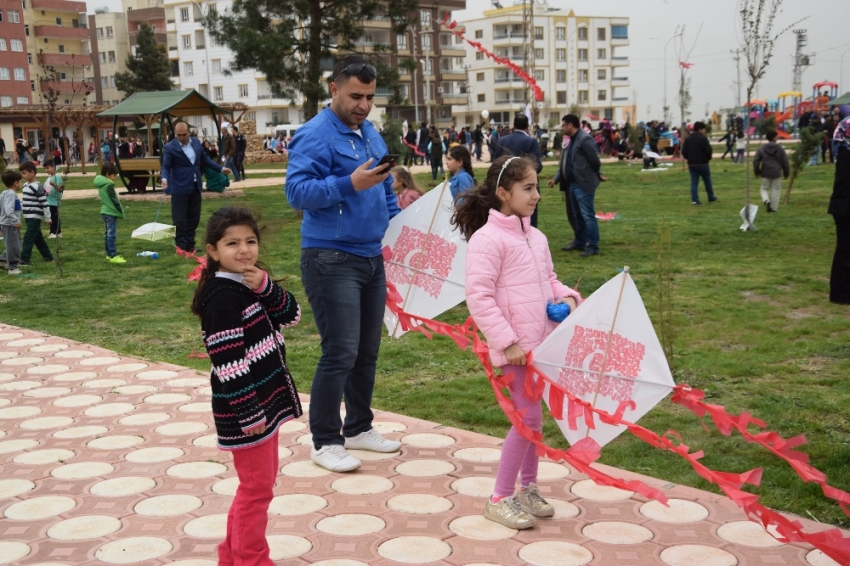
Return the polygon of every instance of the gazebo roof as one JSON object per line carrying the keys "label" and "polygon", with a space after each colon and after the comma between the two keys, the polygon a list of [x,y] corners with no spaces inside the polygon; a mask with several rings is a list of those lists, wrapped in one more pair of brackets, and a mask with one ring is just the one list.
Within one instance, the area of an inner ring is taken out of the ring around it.
{"label": "gazebo roof", "polygon": [[110,109],[97,115],[102,117],[111,116],[126,116],[151,115],[167,113],[173,116],[183,117],[188,116],[207,115],[211,112],[221,116],[229,115],[232,113],[211,102],[194,90],[183,90],[179,91],[136,92],[124,101]]}
{"label": "gazebo roof", "polygon": [[849,92],[833,100],[829,104],[830,106],[837,105],[850,105],[850,92]]}

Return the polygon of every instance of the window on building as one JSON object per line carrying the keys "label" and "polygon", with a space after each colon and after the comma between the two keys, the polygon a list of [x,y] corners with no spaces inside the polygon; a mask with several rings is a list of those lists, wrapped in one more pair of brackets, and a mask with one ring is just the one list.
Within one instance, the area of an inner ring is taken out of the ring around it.
{"label": "window on building", "polygon": [[0,22],[3,22],[4,20],[3,16],[3,12],[4,11],[0,10]]}
{"label": "window on building", "polygon": [[192,42],[191,41],[191,35],[183,35],[182,38],[183,49],[191,49]]}
{"label": "window on building", "polygon": [[103,39],[104,36],[102,27],[98,27],[100,28],[96,28],[96,35],[97,39]]}
{"label": "window on building", "polygon": [[578,82],[581,83],[587,83],[588,81],[588,70],[584,69],[578,71]]}
{"label": "window on building", "polygon": [[556,73],[556,82],[559,83],[566,83],[566,70],[557,70]]}
{"label": "window on building", "polygon": [[33,63],[33,57],[31,53],[27,53],[28,64],[32,65]]}
{"label": "window on building", "polygon": [[31,91],[34,92],[35,92],[35,81],[33,80],[30,81]]}
{"label": "window on building", "polygon": [[628,39],[628,26],[622,25],[617,26],[611,26],[611,39]]}
{"label": "window on building", "polygon": [[564,27],[556,27],[556,40],[561,41],[566,40],[566,28]]}
{"label": "window on building", "polygon": [[597,40],[600,41],[606,41],[607,35],[607,33],[606,28],[597,28]]}
{"label": "window on building", "polygon": [[588,39],[588,29],[585,27],[581,27],[577,29],[578,35],[578,40],[581,41],[587,41]]}
{"label": "window on building", "polygon": [[170,66],[170,76],[173,77],[179,77],[179,61],[177,60],[169,60]]}
{"label": "window on building", "polygon": [[109,51],[108,54],[108,62],[113,63],[117,62],[116,61],[116,55],[115,51]]}
{"label": "window on building", "polygon": [[101,79],[101,85],[103,88],[107,88],[108,86],[108,77],[104,76],[102,76]]}
{"label": "window on building", "polygon": [[607,50],[603,48],[599,49],[597,49],[597,59],[600,60],[606,60],[607,58]]}
{"label": "window on building", "polygon": [[24,28],[25,32],[25,36],[30,36],[30,30],[29,25],[25,24]]}
{"label": "window on building", "polygon": [[423,28],[431,26],[431,10],[420,10],[420,22]]}
{"label": "window on building", "polygon": [[271,114],[271,121],[273,125],[281,124],[280,123],[279,116],[279,112],[277,111],[272,111]]}
{"label": "window on building", "polygon": [[478,94],[477,97],[477,102],[482,103],[486,102],[486,95],[484,94]]}
{"label": "window on building", "polygon": [[60,72],[59,74],[59,78],[61,82],[67,82],[67,73],[65,72]]}
{"label": "window on building", "polygon": [[540,80],[540,81],[544,80],[545,74],[545,73],[543,69],[535,69],[534,72],[534,79],[536,80]]}
{"label": "window on building", "polygon": [[607,70],[605,69],[598,69],[597,72],[597,80],[606,80],[607,78]]}
{"label": "window on building", "polygon": [[62,18],[58,18],[58,16],[55,20],[56,26],[61,27],[62,27]]}
{"label": "window on building", "polygon": [[585,104],[588,103],[589,98],[587,90],[582,90],[578,92],[578,95],[579,103]]}
{"label": "window on building", "polygon": [[107,26],[105,31],[106,35],[106,38],[113,38],[114,36],[113,28],[111,26]]}
{"label": "window on building", "polygon": [[578,61],[581,62],[587,62],[588,60],[588,50],[586,49],[578,49]]}
{"label": "window on building", "polygon": [[101,52],[98,54],[100,63],[105,64],[106,62],[106,54],[105,52]]}
{"label": "window on building", "polygon": [[566,49],[560,48],[556,50],[556,61],[559,62],[565,62],[566,60]]}
{"label": "window on building", "polygon": [[423,74],[426,75],[431,75],[433,74],[432,67],[432,62],[429,58],[424,61],[423,68]]}
{"label": "window on building", "polygon": [[543,40],[544,38],[544,28],[542,27],[535,26],[534,29],[534,39],[537,40]]}
{"label": "window on building", "polygon": [[536,60],[540,60],[544,59],[544,49],[539,48],[535,48],[534,51],[534,55]]}
{"label": "window on building", "polygon": [[80,28],[79,20],[77,19],[72,19],[72,27],[75,28]]}
{"label": "window on building", "polygon": [[212,70],[213,74],[221,74],[222,68],[221,63],[221,59],[214,59],[211,61],[212,65]]}
{"label": "window on building", "polygon": [[180,21],[183,22],[188,22],[190,21],[189,16],[189,11],[188,7],[184,7],[186,8],[180,8]]}
{"label": "window on building", "polygon": [[256,113],[254,112],[249,112],[247,113],[246,114],[246,119],[248,120],[256,123]]}
{"label": "window on building", "polygon": [[481,82],[485,80],[485,73],[483,72],[480,72],[476,73],[476,80],[477,82]]}
{"label": "window on building", "polygon": [[408,42],[407,35],[405,34],[401,34],[397,36],[397,48],[401,50],[407,50],[408,48]]}
{"label": "window on building", "polygon": [[9,68],[5,67],[0,67],[0,80],[10,80],[10,73]]}
{"label": "window on building", "polygon": [[556,94],[556,103],[559,104],[566,104],[566,91],[557,91]]}
{"label": "window on building", "polygon": [[482,39],[483,37],[483,30],[475,30],[474,35],[475,38],[478,39]]}
{"label": "window on building", "polygon": [[205,49],[205,30],[196,30],[195,33],[195,49]]}
{"label": "window on building", "polygon": [[10,96],[0,96],[0,107],[8,107],[12,106],[12,97]]}
{"label": "window on building", "polygon": [[109,77],[110,81],[110,86],[112,87],[116,87],[116,81],[114,76],[111,76]]}
{"label": "window on building", "polygon": [[29,97],[27,96],[18,96],[16,100],[17,104],[21,105],[25,105],[29,104]]}
{"label": "window on building", "polygon": [[606,101],[607,99],[607,91],[605,90],[599,90],[597,94],[597,100],[600,101]]}
{"label": "window on building", "polygon": [[484,60],[484,54],[481,52],[476,51],[476,57],[475,55],[476,60]]}
{"label": "window on building", "polygon": [[59,53],[61,54],[65,53],[65,46],[61,44],[57,46],[58,50]]}
{"label": "window on building", "polygon": [[425,52],[432,50],[432,36],[429,34],[424,34],[421,36],[422,50]]}
{"label": "window on building", "polygon": [[193,76],[193,62],[184,62],[184,76]]}
{"label": "window on building", "polygon": [[20,23],[20,12],[17,10],[8,10],[8,19],[10,23]]}
{"label": "window on building", "polygon": [[23,50],[23,41],[18,39],[11,39],[11,51],[16,52],[22,52]]}
{"label": "window on building", "polygon": [[238,84],[239,97],[242,98],[246,98],[249,96],[248,85],[246,84],[240,84],[239,86]]}
{"label": "window on building", "polygon": [[410,69],[406,67],[399,67],[398,71],[399,75],[409,76],[410,74]]}
{"label": "window on building", "polygon": [[411,97],[409,97],[410,91],[410,85],[400,85],[399,90],[399,94],[402,99],[407,100]]}
{"label": "window on building", "polygon": [[25,81],[26,79],[26,70],[23,68],[15,68],[14,71],[14,76],[15,80],[20,81]]}
{"label": "window on building", "polygon": [[214,100],[217,101],[223,101],[223,87],[219,86],[215,87],[214,88]]}
{"label": "window on building", "polygon": [[6,51],[7,49],[7,44],[5,38],[0,38],[0,51]]}

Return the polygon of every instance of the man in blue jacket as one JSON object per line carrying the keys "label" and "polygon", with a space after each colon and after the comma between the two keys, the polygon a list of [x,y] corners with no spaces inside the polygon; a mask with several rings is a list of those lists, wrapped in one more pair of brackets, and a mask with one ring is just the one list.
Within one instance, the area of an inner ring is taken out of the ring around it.
{"label": "man in blue jacket", "polygon": [[[536,162],[536,170],[538,174],[542,171],[542,166],[539,141],[528,133],[529,125],[529,119],[525,114],[520,114],[515,117],[513,125],[515,129],[511,134],[501,137],[498,141],[495,147],[495,159],[506,155],[524,157],[531,159]],[[530,223],[533,227],[537,227],[539,203],[531,217]]]}
{"label": "man in blue jacket", "polygon": [[188,125],[184,122],[177,122],[174,128],[175,138],[166,144],[163,150],[161,173],[162,189],[171,196],[172,221],[176,228],[175,237],[175,245],[182,250],[191,253],[195,252],[195,236],[200,218],[202,197],[201,195],[203,179],[201,166],[210,168],[225,175],[231,173],[230,169],[221,166],[207,156],[199,140],[195,137],[190,137]]}
{"label": "man in blue jacket", "polygon": [[[386,281],[381,251],[383,238],[390,219],[400,212],[388,167],[373,167],[388,151],[383,139],[368,119],[376,89],[376,70],[360,56],[352,55],[340,60],[334,68],[329,86],[332,102],[297,131],[290,144],[285,191],[289,202],[295,209],[303,210],[301,267],[302,280],[321,338],[322,355],[317,365],[312,385],[309,416],[313,442],[311,457],[316,464],[332,471],[349,471],[358,468],[361,462],[349,454],[345,448],[389,452],[398,451],[401,443],[386,439],[372,427],[373,414],[370,408],[383,323],[386,294]],[[341,423],[340,404],[344,395],[346,411],[345,421]]]}

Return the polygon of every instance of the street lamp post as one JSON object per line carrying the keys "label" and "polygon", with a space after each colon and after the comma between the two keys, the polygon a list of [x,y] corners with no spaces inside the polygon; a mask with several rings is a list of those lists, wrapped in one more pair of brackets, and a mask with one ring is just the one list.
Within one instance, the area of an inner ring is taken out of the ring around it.
{"label": "street lamp post", "polygon": [[[420,121],[419,102],[418,83],[417,81],[418,66],[412,70],[413,74],[414,106],[415,104],[415,121],[418,128]],[[410,26],[411,34],[411,50],[414,63],[416,60],[416,54],[417,32],[416,26],[412,25]]]}
{"label": "street lamp post", "polygon": [[203,20],[205,19],[207,14],[204,9],[204,4],[208,5],[209,0],[205,0],[204,2],[199,2],[195,0],[192,0],[192,4],[198,6],[202,17],[202,28],[204,37],[205,64],[207,80],[207,86],[208,88],[207,93],[208,97],[212,93],[212,88],[210,76],[210,65],[209,61],[207,29]]}
{"label": "street lamp post", "polygon": [[[667,115],[669,111],[667,93],[667,49],[670,42],[678,36],[678,32],[665,42],[664,51],[664,57],[663,80],[663,85],[664,93],[663,97],[664,115],[664,120],[666,124],[668,122]],[[648,38],[657,41],[662,41],[656,38]]]}
{"label": "street lamp post", "polygon": [[[840,60],[840,78],[839,82],[840,86],[843,90],[844,87],[843,78],[843,63],[844,57],[849,51],[850,53],[850,48],[847,48],[842,54]],[[841,96],[842,92],[839,92],[838,95]]]}

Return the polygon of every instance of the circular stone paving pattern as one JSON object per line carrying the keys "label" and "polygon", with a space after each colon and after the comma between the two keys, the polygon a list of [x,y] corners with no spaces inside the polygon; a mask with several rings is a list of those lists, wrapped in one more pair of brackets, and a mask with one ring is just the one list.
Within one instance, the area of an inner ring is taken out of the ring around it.
{"label": "circular stone paving pattern", "polygon": [[227,467],[222,464],[214,462],[185,462],[169,467],[166,471],[167,474],[172,476],[192,479],[212,477],[227,471]]}
{"label": "circular stone paving pattern", "polygon": [[92,417],[110,417],[128,413],[134,410],[135,406],[130,403],[125,403],[109,403],[89,408],[83,413],[86,415]]}
{"label": "circular stone paving pattern", "polygon": [[[212,408],[210,402],[197,402],[179,406],[177,410],[184,412],[198,413],[205,412],[211,412]],[[284,427],[279,427],[279,432],[282,428]]]}
{"label": "circular stone paving pattern", "polygon": [[315,464],[315,463],[310,460],[303,460],[290,463],[282,467],[280,471],[286,475],[294,477],[318,477],[330,475],[332,472]]}
{"label": "circular stone paving pattern", "polygon": [[46,344],[32,347],[29,351],[41,353],[54,352],[66,349],[69,347],[67,344],[53,343],[55,344]]}
{"label": "circular stone paving pattern", "polygon": [[576,517],[580,514],[580,509],[572,503],[563,500],[551,498],[547,498],[547,501],[551,504],[554,509],[555,513],[551,519],[564,519]]}
{"label": "circular stone paving pattern", "polygon": [[156,482],[153,478],[128,476],[128,477],[115,478],[102,481],[95,484],[90,488],[90,492],[95,495],[106,497],[121,497],[138,494],[147,491],[156,487]]}
{"label": "circular stone paving pattern", "polygon": [[97,366],[102,365],[113,364],[121,361],[121,359],[117,357],[107,356],[103,356],[99,357],[91,357],[81,360],[79,363],[84,366]]}
{"label": "circular stone paving pattern", "polygon": [[[239,478],[235,476],[221,480],[212,485],[213,492],[222,495],[235,496],[239,483]],[[274,500],[273,498],[272,505]]]}
{"label": "circular stone paving pattern", "polygon": [[738,560],[735,556],[728,552],[719,548],[700,545],[679,545],[666,548],[661,552],[660,557],[662,561],[670,566],[737,566]]}
{"label": "circular stone paving pattern", "polygon": [[10,341],[6,345],[10,347],[33,346],[44,343],[46,339],[40,338],[31,338],[29,339],[22,339]]}
{"label": "circular stone paving pattern", "polygon": [[490,497],[495,487],[495,477],[469,477],[456,480],[451,484],[451,488],[458,493],[475,497]]}
{"label": "circular stone paving pattern", "polygon": [[47,536],[53,539],[67,541],[87,540],[102,537],[113,533],[121,528],[121,521],[114,517],[97,515],[91,515],[71,518],[54,524],[47,530]]}
{"label": "circular stone paving pattern", "polygon": [[38,375],[44,375],[55,374],[59,373],[66,372],[71,368],[67,365],[55,364],[48,364],[46,365],[41,365],[28,368],[26,371],[27,374]]}
{"label": "circular stone paving pattern", "polygon": [[785,544],[778,541],[773,537],[761,526],[750,521],[738,521],[726,523],[720,526],[717,531],[717,535],[725,540],[733,543],[751,547],[766,548],[781,546]]}
{"label": "circular stone paving pattern", "polygon": [[157,387],[149,385],[128,385],[124,386],[116,387],[115,392],[121,395],[135,395],[145,393],[151,393],[159,390]]}
{"label": "circular stone paving pattern", "polygon": [[53,433],[53,437],[64,439],[71,439],[102,435],[106,433],[109,429],[103,426],[83,426],[81,427],[77,427],[60,430]]}
{"label": "circular stone paving pattern", "polygon": [[[594,555],[584,547],[572,543],[557,541],[539,541],[526,545],[519,550],[519,557],[528,564],[535,566],[580,566],[590,563]],[[689,566],[695,566],[694,562]]]}
{"label": "circular stone paving pattern", "polygon": [[24,453],[15,457],[13,461],[18,464],[29,465],[42,465],[59,462],[72,458],[76,455],[73,451],[64,449],[48,449]]}
{"label": "circular stone paving pattern", "polygon": [[66,351],[58,352],[54,354],[54,357],[60,358],[77,359],[89,357],[93,357],[93,353],[88,351],[82,350],[68,350]]}
{"label": "circular stone paving pattern", "polygon": [[37,521],[65,513],[75,508],[76,504],[75,500],[69,497],[61,496],[44,496],[42,497],[36,497],[15,503],[6,509],[4,513],[5,517],[15,520],[28,521]]}
{"label": "circular stone paving pattern", "polygon": [[213,448],[217,448],[217,434],[209,434],[193,439],[192,444],[198,446]]}
{"label": "circular stone paving pattern", "polygon": [[479,463],[494,463],[499,462],[501,455],[501,450],[496,448],[464,448],[454,452],[453,457],[468,461]]}
{"label": "circular stone paving pattern", "polygon": [[26,450],[38,445],[37,440],[23,439],[11,440],[0,441],[0,454],[4,454]]}
{"label": "circular stone paving pattern", "polygon": [[[273,514],[287,516],[308,514],[313,513],[328,506],[328,502],[323,498],[318,496],[305,494],[294,494],[274,497],[269,508],[269,512]],[[215,487],[223,482],[218,482],[213,488],[215,492]]]}
{"label": "circular stone paving pattern", "polygon": [[134,507],[134,511],[141,515],[157,517],[163,517],[187,514],[201,507],[203,502],[199,498],[189,495],[162,495],[149,498],[142,501]]}
{"label": "circular stone paving pattern", "polygon": [[0,541],[0,556],[3,564],[13,563],[18,560],[27,556],[30,551],[30,547],[25,543],[14,541]]}
{"label": "circular stone paving pattern", "polygon": [[494,522],[486,518],[482,515],[467,515],[469,516],[458,517],[449,524],[449,529],[456,534],[462,537],[473,540],[486,541],[506,540],[516,535],[518,531]]}
{"label": "circular stone paving pattern", "polygon": [[630,498],[635,492],[623,490],[617,488],[606,486],[599,486],[591,480],[584,480],[574,483],[570,490],[573,494],[583,499],[600,502],[611,502],[622,501]]}
{"label": "circular stone paving pattern", "polygon": [[353,495],[363,495],[379,493],[388,491],[393,488],[393,483],[389,479],[377,476],[364,474],[345,477],[334,481],[331,487],[338,492]]}
{"label": "circular stone paving pattern", "polygon": [[378,553],[383,557],[398,562],[409,564],[421,564],[440,560],[450,555],[452,551],[451,546],[439,539],[425,536],[402,536],[382,543],[378,548]]}
{"label": "circular stone paving pattern", "polygon": [[138,371],[146,368],[149,365],[142,363],[127,363],[111,366],[106,368],[106,371],[112,373],[117,373]]}
{"label": "circular stone paving pattern", "polygon": [[407,435],[401,438],[401,442],[411,446],[423,448],[439,448],[452,445],[456,442],[454,438],[448,435],[432,433],[416,433]]}
{"label": "circular stone paving pattern", "polygon": [[151,448],[144,448],[129,453],[124,457],[128,461],[136,463],[154,463],[176,459],[184,455],[183,450],[175,447],[153,447]]}
{"label": "circular stone paving pattern", "polygon": [[668,499],[668,507],[656,501],[650,501],[643,504],[640,508],[640,513],[644,516],[653,520],[665,523],[674,523],[678,524],[696,522],[701,521],[708,517],[709,513],[707,509],[698,503],[680,499]]}
{"label": "circular stone paving pattern", "polygon": [[173,548],[171,543],[165,539],[154,537],[131,537],[110,542],[102,546],[96,551],[95,556],[100,561],[113,564],[128,564],[153,560],[170,552]]}
{"label": "circular stone paving pattern", "polygon": [[394,470],[401,475],[416,477],[427,477],[447,475],[456,470],[455,466],[449,462],[438,460],[413,460],[399,464]]}
{"label": "circular stone paving pattern", "polygon": [[147,425],[162,422],[170,419],[172,417],[165,413],[145,413],[128,416],[123,418],[118,421],[121,424],[131,426]]}
{"label": "circular stone paving pattern", "polygon": [[37,388],[42,385],[40,381],[24,380],[7,382],[0,384],[0,392],[4,392],[25,391]]}
{"label": "circular stone paving pattern", "polygon": [[214,514],[200,517],[192,520],[185,524],[183,528],[184,532],[191,536],[201,538],[225,538],[227,529],[227,514]]}
{"label": "circular stone paving pattern", "polygon": [[158,427],[154,429],[155,432],[167,436],[178,436],[196,434],[204,431],[209,428],[207,424],[199,422],[172,422]]}
{"label": "circular stone paving pattern", "polygon": [[22,394],[24,397],[37,398],[43,398],[56,397],[66,395],[71,392],[71,388],[59,387],[43,387],[37,389],[28,391]]}
{"label": "circular stone paving pattern", "polygon": [[839,564],[826,555],[819,549],[815,549],[810,552],[806,555],[806,560],[813,566],[840,566]]}
{"label": "circular stone paving pattern", "polygon": [[91,448],[107,450],[120,449],[125,449],[142,443],[145,441],[142,437],[127,435],[114,435],[101,437],[88,442],[87,446]]}
{"label": "circular stone paving pattern", "polygon": [[114,467],[110,464],[102,462],[80,462],[64,465],[56,468],[51,471],[51,475],[57,479],[72,480],[84,479],[103,476],[107,475],[114,471]]}
{"label": "circular stone paving pattern", "polygon": [[299,431],[304,429],[308,427],[305,423],[294,420],[290,420],[282,424],[278,429],[280,433],[290,433]]}
{"label": "circular stone paving pattern", "polygon": [[341,514],[320,520],[315,527],[320,531],[334,535],[349,536],[360,536],[381,531],[386,527],[386,523],[381,519],[372,515],[362,514]]}
{"label": "circular stone paving pattern", "polygon": [[270,535],[266,537],[270,548],[270,559],[275,561],[293,558],[300,556],[308,552],[312,549],[312,545],[310,541],[302,537],[286,535]]}
{"label": "circular stone paving pattern", "polygon": [[58,407],[70,408],[96,404],[102,401],[102,396],[91,394],[86,394],[84,395],[74,395],[57,399],[52,404]]}
{"label": "circular stone paving pattern", "polygon": [[97,379],[82,383],[82,387],[89,388],[113,388],[121,386],[126,384],[126,380],[116,379]]}
{"label": "circular stone paving pattern", "polygon": [[167,370],[150,370],[152,371],[147,371],[136,374],[136,378],[143,380],[162,380],[169,379],[177,377],[178,373],[173,371]]}
{"label": "circular stone paving pattern", "polygon": [[177,393],[161,393],[159,394],[155,394],[145,397],[143,401],[149,404],[164,404],[185,403],[191,400],[191,396],[189,395]]}
{"label": "circular stone paving pattern", "polygon": [[207,378],[178,378],[166,382],[166,385],[173,387],[178,387],[182,388],[191,387],[198,387],[206,385],[210,383],[210,380]]}
{"label": "circular stone paving pattern", "polygon": [[395,511],[411,514],[434,514],[444,512],[452,509],[453,504],[448,498],[427,494],[403,494],[391,498],[387,503],[388,508]]}
{"label": "circular stone paving pattern", "polygon": [[34,430],[41,430],[53,428],[66,427],[74,422],[74,418],[68,417],[55,416],[53,417],[44,417],[23,421],[20,425],[21,429]]}
{"label": "circular stone paving pattern", "polygon": [[57,375],[52,377],[53,380],[58,381],[80,381],[92,379],[96,378],[98,374],[94,372],[88,372],[83,371],[79,372],[73,372]]}
{"label": "circular stone paving pattern", "polygon": [[652,539],[654,535],[650,530],[642,526],[631,523],[612,521],[603,521],[586,525],[582,530],[582,534],[593,540],[610,544],[638,544]]}
{"label": "circular stone paving pattern", "polygon": [[0,409],[0,419],[20,419],[30,417],[42,412],[38,407],[26,406],[19,406],[17,407],[8,407]]}
{"label": "circular stone paving pattern", "polygon": [[31,490],[35,488],[35,484],[29,480],[19,479],[2,479],[0,482],[0,500],[15,497]]}

